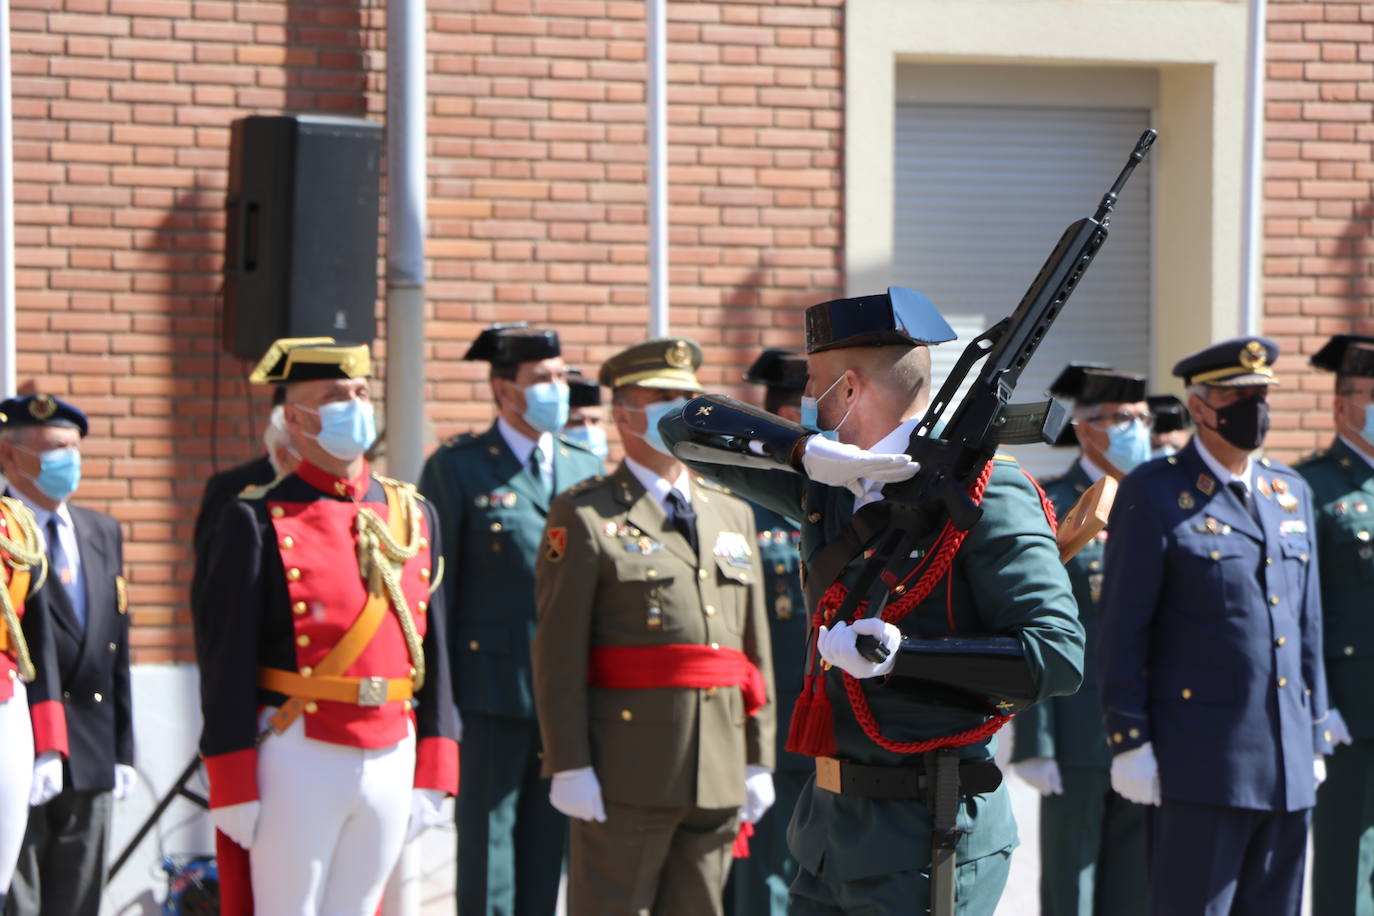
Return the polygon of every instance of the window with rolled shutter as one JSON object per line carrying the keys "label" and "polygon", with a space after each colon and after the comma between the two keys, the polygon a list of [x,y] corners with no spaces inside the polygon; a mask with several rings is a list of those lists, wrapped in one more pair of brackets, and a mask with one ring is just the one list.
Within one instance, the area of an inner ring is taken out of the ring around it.
{"label": "window with rolled shutter", "polygon": [[[1124,163],[1134,141],[1150,122],[1145,109],[897,104],[892,282],[925,292],[942,311],[960,339],[932,349],[933,381],[937,389],[968,341],[1015,308],[1066,225],[1092,213]],[[1038,400],[1067,362],[1085,360],[1106,363],[1124,371],[1148,373],[1151,329],[1151,255],[1150,168],[1136,170],[1112,217],[1110,236],[1018,383],[1016,401]],[[1009,449],[1037,477],[1055,476],[1067,467],[1072,451],[1037,445]]]}

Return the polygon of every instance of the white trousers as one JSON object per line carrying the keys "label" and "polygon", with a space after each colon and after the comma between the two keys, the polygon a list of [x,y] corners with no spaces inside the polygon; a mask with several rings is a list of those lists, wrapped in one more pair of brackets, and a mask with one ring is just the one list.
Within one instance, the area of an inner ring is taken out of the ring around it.
{"label": "white trousers", "polygon": [[259,746],[257,780],[262,809],[251,854],[251,875],[256,916],[374,916],[387,880],[400,856],[409,819],[415,762],[415,741],[413,734],[392,747],[370,750],[311,740],[304,735],[303,718],[299,718],[284,734],[270,736]]}
{"label": "white trousers", "polygon": [[30,790],[34,760],[33,736],[25,685],[17,679],[13,682],[14,692],[10,699],[0,703],[0,894],[6,893],[10,886],[28,823]]}

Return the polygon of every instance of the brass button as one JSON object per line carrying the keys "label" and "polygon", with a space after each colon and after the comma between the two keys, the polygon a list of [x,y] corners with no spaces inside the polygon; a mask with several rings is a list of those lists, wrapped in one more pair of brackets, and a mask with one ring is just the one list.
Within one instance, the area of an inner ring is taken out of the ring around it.
{"label": "brass button", "polygon": [[96,691],[93,695],[93,700],[97,703],[103,702],[103,695]]}
{"label": "brass button", "polygon": [[477,651],[479,648],[479,641],[474,639],[469,642],[469,647],[470,651]]}
{"label": "brass button", "polygon": [[1212,550],[1209,555],[1213,561],[1219,560],[1221,555],[1218,550]]}
{"label": "brass button", "polygon": [[719,650],[719,643],[715,642],[710,643],[710,648],[714,651]]}
{"label": "brass button", "polygon": [[1186,700],[1192,698],[1192,692],[1190,688],[1183,688],[1181,691],[1181,697]]}
{"label": "brass button", "polygon": [[417,603],[417,609],[421,612],[427,611],[428,607],[428,601],[422,600]]}
{"label": "brass button", "polygon": [[1274,560],[1272,556],[1265,556],[1265,563],[1267,566],[1273,564]]}
{"label": "brass button", "polygon": [[297,581],[302,577],[301,569],[292,567],[287,572],[287,577],[289,581]]}
{"label": "brass button", "polygon": [[632,720],[634,714],[628,709],[621,709],[620,716],[622,720],[627,722]]}
{"label": "brass button", "polygon": [[707,571],[704,569],[698,569],[698,578],[701,580],[705,580],[708,575]]}
{"label": "brass button", "polygon": [[64,699],[70,699],[71,695],[69,691],[64,690],[62,696],[63,694]]}
{"label": "brass button", "polygon": [[1347,656],[1352,656],[1354,651],[1353,646],[1346,646],[1343,650],[1343,654]]}
{"label": "brass button", "polygon": [[313,667],[309,666],[305,666],[300,669],[300,675],[303,677],[309,677],[313,675]]}
{"label": "brass button", "polygon": [[1100,568],[1100,562],[1096,560],[1092,560],[1089,564],[1090,570],[1096,570]]}
{"label": "brass button", "polygon": [[1275,595],[1271,595],[1269,601],[1271,605],[1279,605],[1279,596]]}
{"label": "brass button", "polygon": [[305,704],[305,713],[313,714],[318,711],[318,705],[315,701],[310,701]]}
{"label": "brass button", "polygon": [[1287,685],[1288,681],[1286,677],[1279,677],[1277,681],[1277,685],[1281,688]]}
{"label": "brass button", "polygon": [[12,681],[16,680],[17,674],[16,670],[12,669],[7,672],[8,680]]}
{"label": "brass button", "polygon": [[704,609],[705,613],[708,617],[710,616],[714,616],[716,612],[715,606],[707,605]]}
{"label": "brass button", "polygon": [[1308,554],[1304,553],[1299,555],[1299,560],[1304,563],[1308,562],[1309,558]]}
{"label": "brass button", "polygon": [[818,512],[813,512],[808,515],[808,521],[813,524],[819,523],[823,515]]}
{"label": "brass button", "polygon": [[1113,733],[1112,739],[1114,743],[1121,743],[1124,739],[1123,735],[1119,732]]}
{"label": "brass button", "polygon": [[430,577],[430,571],[428,567],[423,567],[420,571],[420,578],[423,580],[428,580]]}
{"label": "brass button", "polygon": [[295,539],[291,536],[287,536],[281,539],[281,547],[284,549],[292,549],[295,545]]}
{"label": "brass button", "polygon": [[781,563],[777,563],[774,568],[774,573],[780,575],[786,573],[786,568],[785,564]]}
{"label": "brass button", "polygon": [[417,674],[417,670],[414,666],[408,668],[408,677],[413,679]]}
{"label": "brass button", "polygon": [[280,506],[273,506],[270,510],[270,515],[274,518],[282,518],[285,514],[285,510]]}
{"label": "brass button", "polygon": [[302,615],[306,613],[308,609],[308,607],[305,601],[295,601],[292,607],[295,614]]}
{"label": "brass button", "polygon": [[650,569],[645,572],[646,577],[651,579],[657,577],[657,573],[655,569]]}
{"label": "brass button", "polygon": [[906,586],[899,584],[893,588],[893,593],[900,595],[906,591]]}
{"label": "brass button", "polygon": [[1132,739],[1138,739],[1140,735],[1139,729],[1135,728],[1131,728],[1128,732],[1129,737]]}
{"label": "brass button", "polygon": [[1333,733],[1329,730],[1325,730],[1323,734],[1324,734],[1324,739],[1327,743],[1331,743],[1333,740]]}
{"label": "brass button", "polygon": [[1284,646],[1286,643],[1286,636],[1279,636],[1276,640],[1276,645],[1280,647]]}
{"label": "brass button", "polygon": [[715,697],[718,692],[718,687],[712,686],[705,690],[705,694],[707,698]]}
{"label": "brass button", "polygon": [[495,541],[491,543],[491,548],[493,552],[499,552],[502,550],[502,546],[500,542]]}
{"label": "brass button", "polygon": [[117,650],[117,646],[115,642],[110,642],[107,646],[108,651],[112,652]]}
{"label": "brass button", "polygon": [[503,527],[501,523],[497,522],[493,522],[490,526],[490,531],[494,533],[502,531]]}
{"label": "brass button", "polygon": [[300,635],[296,641],[299,647],[308,647],[311,643],[311,638],[307,635]]}
{"label": "brass button", "polygon": [[1370,535],[1369,531],[1365,530],[1361,530],[1356,534],[1357,539],[1363,542],[1368,542],[1370,539]]}
{"label": "brass button", "polygon": [[429,545],[429,541],[427,537],[423,536],[419,538],[419,544],[420,548],[427,548]]}

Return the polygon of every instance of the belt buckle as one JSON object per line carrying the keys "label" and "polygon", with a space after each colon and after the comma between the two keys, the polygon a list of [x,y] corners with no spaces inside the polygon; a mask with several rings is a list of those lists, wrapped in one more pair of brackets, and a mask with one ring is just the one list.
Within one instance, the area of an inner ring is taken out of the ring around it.
{"label": "belt buckle", "polygon": [[841,769],[841,761],[831,757],[815,757],[816,773],[815,783],[817,787],[835,794],[842,794]]}
{"label": "belt buckle", "polygon": [[359,679],[357,705],[365,707],[379,707],[384,705],[387,699],[387,679],[379,677],[369,677]]}

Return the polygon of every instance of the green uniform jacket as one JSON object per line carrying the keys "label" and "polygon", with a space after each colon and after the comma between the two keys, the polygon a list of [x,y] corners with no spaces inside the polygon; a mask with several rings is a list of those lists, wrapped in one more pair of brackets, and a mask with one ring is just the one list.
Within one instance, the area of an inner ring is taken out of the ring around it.
{"label": "green uniform jacket", "polygon": [[[442,528],[445,568],[443,584],[450,616],[449,645],[456,703],[461,712],[524,718],[535,717],[529,645],[535,629],[534,566],[550,502],[540,491],[540,486],[510,450],[495,423],[485,433],[453,436],[428,458],[419,481],[419,490],[436,506]],[[582,446],[559,436],[553,459],[555,488],[562,490],[602,471],[601,461]]]}
{"label": "green uniform jacket", "polygon": [[1338,709],[1355,739],[1374,739],[1374,708],[1367,700],[1374,680],[1374,615],[1369,606],[1374,587],[1374,470],[1366,459],[1338,438],[1329,449],[1295,466],[1312,488],[1317,519],[1323,623],[1323,641],[1330,708]]}
{"label": "green uniform jacket", "polygon": [[757,547],[764,573],[764,599],[770,625],[774,679],[777,693],[777,770],[811,771],[815,768],[810,758],[785,751],[787,729],[795,702],[803,686],[808,616],[800,578],[800,528],[796,523],[767,508],[754,505]]}
{"label": "green uniform jacket", "polygon": [[[622,465],[613,475],[592,479],[556,497],[549,514],[547,540],[538,558],[536,597],[540,621],[532,652],[546,775],[593,766],[607,801],[630,805],[729,808],[743,805],[746,763],[774,767],[775,694],[760,562],[753,542],[753,518],[747,503],[698,478],[691,482],[699,550],[695,552],[628,468]],[[735,687],[622,689],[588,685],[589,657],[592,648],[687,644],[736,649],[744,653],[764,676],[769,701],[752,716],[746,716],[741,691]]]}
{"label": "green uniform jacket", "polygon": [[[1014,724],[1013,762],[1039,757],[1053,758],[1062,766],[1109,770],[1111,758],[1104,727],[1096,676],[1098,627],[1103,563],[1107,535],[1105,529],[1066,564],[1086,638],[1083,684],[1075,694],[1055,697],[1018,714]],[[1057,517],[1062,519],[1092,483],[1078,460],[1066,473],[1045,483],[1044,490],[1053,503]]]}
{"label": "green uniform jacket", "polygon": [[[900,625],[905,634],[934,636],[956,634],[1018,636],[1037,688],[1037,700],[1074,691],[1082,679],[1084,639],[1068,579],[1036,488],[1012,459],[998,460],[983,500],[984,516],[968,535],[952,566],[953,595],[948,594],[944,579]],[[802,867],[829,880],[846,881],[929,866],[931,813],[915,800],[878,800],[816,791],[813,781],[802,791],[789,834],[791,850]],[[840,533],[853,511],[853,496],[845,489],[825,486],[784,470],[760,470],[692,462],[690,466],[778,513],[803,518],[802,555],[805,561]],[[977,713],[924,703],[917,694],[887,688],[876,678],[862,682],[872,711],[885,737],[899,741],[923,740],[968,730],[984,721]],[[1012,847],[1018,840],[1006,788],[985,795],[967,797],[959,815],[958,861],[964,862]],[[827,674],[827,691],[833,709],[838,756],[863,763],[897,765],[907,760],[869,741],[853,715],[838,668]],[[669,445],[689,437],[679,411],[673,411],[659,425]],[[964,757],[989,758],[994,749],[992,739],[962,748]],[[844,577],[852,577],[859,565],[853,563]]]}

